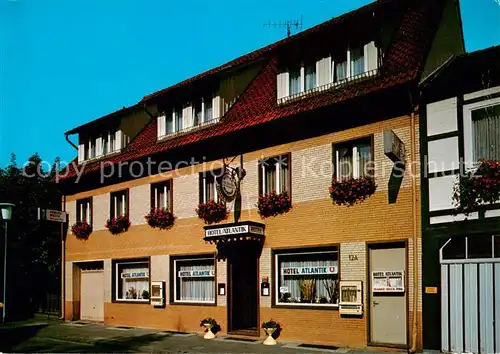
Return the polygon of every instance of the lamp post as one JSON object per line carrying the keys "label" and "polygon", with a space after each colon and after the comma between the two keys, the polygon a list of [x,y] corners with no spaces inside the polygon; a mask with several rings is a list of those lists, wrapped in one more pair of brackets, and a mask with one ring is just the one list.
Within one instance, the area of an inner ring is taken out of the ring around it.
{"label": "lamp post", "polygon": [[5,220],[5,227],[4,250],[4,258],[3,281],[3,295],[2,318],[2,323],[5,323],[6,311],[6,287],[7,265],[7,225],[12,216],[12,210],[15,205],[11,203],[0,203],[0,208],[1,220]]}

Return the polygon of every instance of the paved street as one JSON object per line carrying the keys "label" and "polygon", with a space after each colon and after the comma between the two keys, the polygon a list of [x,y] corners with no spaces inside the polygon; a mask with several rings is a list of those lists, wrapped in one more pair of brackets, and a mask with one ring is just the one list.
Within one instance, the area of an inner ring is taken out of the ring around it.
{"label": "paved street", "polygon": [[124,328],[93,324],[64,323],[54,320],[39,319],[23,323],[8,324],[0,328],[0,351],[5,352],[126,352],[156,352],[179,353],[318,353],[322,352],[339,353],[377,353],[366,351],[352,351],[346,348],[340,348],[334,351],[315,348],[301,348],[295,343],[281,343],[276,346],[264,346],[261,341],[245,342],[225,337],[220,337],[213,340],[204,340],[200,335],[176,333],[134,328]]}

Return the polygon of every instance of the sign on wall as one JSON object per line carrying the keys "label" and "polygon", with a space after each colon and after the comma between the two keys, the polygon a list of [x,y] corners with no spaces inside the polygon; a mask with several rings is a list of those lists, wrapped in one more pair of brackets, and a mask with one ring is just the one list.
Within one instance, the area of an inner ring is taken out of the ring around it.
{"label": "sign on wall", "polygon": [[405,162],[405,145],[397,135],[391,130],[387,130],[383,132],[384,148],[384,154],[390,159],[394,162]]}
{"label": "sign on wall", "polygon": [[282,268],[281,275],[312,275],[333,274],[337,274],[338,270],[336,265],[332,266],[327,266],[305,267],[286,267]]}
{"label": "sign on wall", "polygon": [[190,277],[214,277],[215,275],[215,271],[213,270],[191,270],[189,271],[179,271],[178,274],[179,277],[185,277],[183,278]]}
{"label": "sign on wall", "polygon": [[149,272],[147,271],[130,271],[128,272],[122,272],[121,274],[121,278],[124,279],[129,279],[144,278],[148,278],[149,276]]}
{"label": "sign on wall", "polygon": [[234,235],[252,233],[250,234],[264,235],[264,228],[259,226],[251,225],[239,225],[237,226],[223,227],[205,230],[205,237],[212,237],[221,236]]}
{"label": "sign on wall", "polygon": [[67,221],[67,213],[63,211],[48,209],[46,209],[38,208],[38,220],[44,220],[57,222],[64,223]]}
{"label": "sign on wall", "polygon": [[373,271],[372,274],[372,292],[405,292],[404,283],[404,271]]}

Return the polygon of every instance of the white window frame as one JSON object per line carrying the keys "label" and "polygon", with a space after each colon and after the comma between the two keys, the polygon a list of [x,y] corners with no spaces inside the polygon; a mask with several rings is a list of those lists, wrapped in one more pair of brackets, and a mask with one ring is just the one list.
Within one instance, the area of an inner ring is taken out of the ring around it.
{"label": "white window frame", "polygon": [[298,250],[293,252],[289,252],[283,253],[280,252],[275,254],[275,260],[274,258],[275,266],[275,303],[276,305],[286,307],[286,306],[321,307],[333,307],[335,308],[339,306],[340,294],[336,304],[326,303],[327,304],[317,303],[302,303],[298,302],[294,303],[289,303],[279,302],[280,292],[280,280],[280,269],[279,256],[288,256],[301,255],[314,254],[337,253],[337,276],[339,283],[341,279],[340,274],[340,247],[335,246],[336,250],[332,249],[333,250],[313,251],[306,251],[302,252]]}
{"label": "white window frame", "polygon": [[340,161],[339,146],[352,143],[354,146],[350,149],[352,149],[352,164],[351,168],[353,169],[352,174],[352,178],[358,178],[362,177],[359,172],[359,162],[358,147],[356,142],[360,140],[365,140],[369,143],[371,151],[371,162],[373,163],[374,159],[373,152],[374,147],[372,146],[373,142],[370,135],[369,136],[361,137],[356,139],[335,143],[333,144],[333,148],[335,155],[335,175],[337,179],[341,179],[340,172]]}
{"label": "white window frame", "polygon": [[[80,222],[86,221],[90,226],[92,224],[92,220],[91,209],[92,198],[85,198],[83,199],[78,199],[76,203],[76,207],[80,209],[78,211],[77,209],[77,221]],[[86,212],[85,219],[82,219],[85,204],[86,206]]]}
{"label": "white window frame", "polygon": [[[116,261],[115,266],[115,291],[114,298],[116,302],[130,302],[145,303],[149,303],[151,299],[134,299],[118,298],[119,289],[121,277],[121,274],[119,270],[119,265],[147,264],[148,272],[149,276],[148,277],[148,292],[151,294],[150,288],[151,286],[150,262],[146,260],[142,261]],[[123,288],[122,291],[123,293]]]}
{"label": "white window frame", "polygon": [[[120,191],[113,192],[110,194],[110,198],[113,198],[113,205],[114,209],[113,211],[114,215],[110,215],[110,217],[115,218],[119,216],[127,216],[129,211],[127,209],[127,196],[128,194],[127,190],[122,190]],[[118,208],[117,203],[119,197],[121,197],[122,205],[122,209],[119,214],[117,208]],[[119,193],[121,194],[119,195],[115,195]]]}
{"label": "white window frame", "polygon": [[158,201],[157,198],[157,190],[161,188],[163,189],[164,199],[163,197],[164,202],[162,208],[167,209],[172,212],[172,203],[171,196],[172,180],[168,180],[166,181],[160,182],[152,184],[151,185],[153,196],[153,202],[154,204],[150,207],[155,208],[157,208]]}
{"label": "white window frame", "polygon": [[485,100],[478,102],[464,105],[463,110],[463,120],[464,154],[465,159],[464,163],[466,169],[470,169],[477,166],[477,162],[473,158],[473,142],[472,113],[474,110],[488,107],[498,105],[500,104],[500,97],[496,98],[488,99],[485,96]]}
{"label": "white window frame", "polygon": [[220,200],[217,190],[216,185],[217,181],[216,180],[217,176],[213,174],[218,170],[212,170],[208,171],[202,172],[201,177],[201,181],[202,185],[201,188],[202,192],[202,196],[201,200],[203,203],[207,203],[208,201],[206,197],[207,185],[207,175],[209,175],[213,177],[214,189],[214,201],[218,203]]}
{"label": "white window frame", "polygon": [[[265,158],[261,159],[260,165],[261,171],[261,175],[262,195],[268,194],[265,192],[266,180],[266,167],[263,161],[273,159],[275,160],[275,169],[276,173],[275,190],[278,195],[286,190],[282,191],[280,182],[281,178],[281,166],[280,162],[283,157],[286,157],[288,162],[289,176],[291,175],[290,171],[290,167],[291,154],[283,154]],[[291,185],[291,181],[289,177],[289,188],[285,191],[289,192]]]}
{"label": "white window frame", "polygon": [[189,261],[193,262],[200,261],[206,261],[208,260],[213,261],[214,272],[216,272],[216,263],[214,257],[201,257],[197,258],[182,258],[174,259],[173,270],[174,274],[173,275],[173,294],[172,299],[174,303],[197,304],[215,304],[217,296],[216,289],[216,273],[213,278],[214,296],[213,301],[206,301],[184,300],[177,300],[177,287],[178,271],[177,262],[184,262]]}

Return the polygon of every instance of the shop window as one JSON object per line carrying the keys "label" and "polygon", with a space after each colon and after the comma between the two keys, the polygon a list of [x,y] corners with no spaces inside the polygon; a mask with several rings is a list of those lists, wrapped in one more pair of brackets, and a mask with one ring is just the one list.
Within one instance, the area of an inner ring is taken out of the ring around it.
{"label": "shop window", "polygon": [[174,287],[173,291],[174,297],[172,301],[182,303],[196,303],[211,304],[215,303],[215,262],[213,256],[209,257],[200,257],[178,258],[173,261],[173,280]]}
{"label": "shop window", "polygon": [[221,176],[222,176],[223,170],[217,169],[219,170],[207,171],[200,173],[199,189],[200,203],[205,203],[211,200],[218,202],[219,198],[216,187],[216,179]]}
{"label": "shop window", "polygon": [[128,190],[123,190],[121,191],[114,192],[110,194],[110,218],[112,219],[119,216],[128,216]]}
{"label": "shop window", "polygon": [[272,192],[281,193],[285,191],[289,192],[290,190],[291,173],[290,164],[290,154],[286,154],[278,156],[263,159],[259,161],[259,173],[260,177],[259,190],[259,195],[267,194]]}
{"label": "shop window", "polygon": [[90,225],[92,225],[92,198],[87,198],[83,199],[77,200],[76,204],[77,210],[76,215],[78,223],[79,222],[85,222]]}
{"label": "shop window", "polygon": [[163,182],[157,183],[151,185],[151,209],[167,209],[172,211],[172,191],[171,187],[172,181],[168,180]]}
{"label": "shop window", "polygon": [[353,141],[336,144],[334,146],[334,171],[338,179],[343,180],[353,178],[358,178],[366,176],[371,176],[373,173],[372,149],[371,138],[364,138]]}
{"label": "shop window", "polygon": [[115,299],[119,301],[145,302],[149,302],[149,290],[150,286],[149,267],[149,260],[132,260],[130,261],[114,261],[115,285],[116,290]]}
{"label": "shop window", "polygon": [[276,275],[275,291],[276,297],[275,301],[277,305],[315,306],[337,306],[339,298],[338,247],[331,247],[324,249],[317,249],[286,251],[275,253]]}

